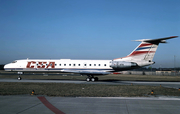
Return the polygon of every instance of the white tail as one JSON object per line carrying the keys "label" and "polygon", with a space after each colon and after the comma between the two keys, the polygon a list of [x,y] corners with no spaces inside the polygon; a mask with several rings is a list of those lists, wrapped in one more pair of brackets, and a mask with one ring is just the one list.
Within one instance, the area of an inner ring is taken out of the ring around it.
{"label": "white tail", "polygon": [[156,51],[159,43],[156,43],[152,44],[154,43],[144,42],[144,41],[136,48],[134,48],[136,49],[132,51],[127,57],[130,57],[134,59],[135,60],[141,60],[152,61]]}
{"label": "white tail", "polygon": [[138,61],[140,60],[147,61],[151,62],[153,59],[156,51],[158,47],[159,43],[166,43],[166,40],[169,39],[179,37],[177,36],[171,36],[173,37],[169,37],[157,39],[148,39],[136,40],[134,41],[139,41],[141,42],[128,56],[121,58],[113,59],[115,60],[119,60],[121,61],[125,59],[126,60],[132,61],[133,60],[138,60]]}

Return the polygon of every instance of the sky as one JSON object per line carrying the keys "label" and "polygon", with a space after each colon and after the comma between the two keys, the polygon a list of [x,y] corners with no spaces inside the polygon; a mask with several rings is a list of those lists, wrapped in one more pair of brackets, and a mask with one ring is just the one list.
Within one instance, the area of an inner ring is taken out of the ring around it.
{"label": "sky", "polygon": [[[152,39],[173,36],[180,36],[180,0],[0,0],[0,64],[6,64],[16,60],[29,58],[30,59],[84,59],[111,60],[115,58],[124,57],[132,52],[140,42],[134,42],[131,40],[144,39]],[[170,39],[167,44],[160,44],[153,60],[157,63],[152,67],[174,67],[174,60],[175,62],[175,67],[180,67],[180,38]]]}

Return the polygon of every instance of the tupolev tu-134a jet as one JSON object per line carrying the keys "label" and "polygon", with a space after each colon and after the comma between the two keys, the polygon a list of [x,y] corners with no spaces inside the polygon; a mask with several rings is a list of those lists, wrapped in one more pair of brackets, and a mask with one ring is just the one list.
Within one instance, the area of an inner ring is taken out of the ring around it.
{"label": "tupolev tu-134a jet", "polygon": [[[176,38],[179,36],[173,36],[169,37],[156,39],[148,39],[134,40],[136,41],[140,41],[141,43],[128,55],[126,57],[118,58],[111,60],[81,60],[61,59],[52,60],[40,59],[35,59],[17,60],[4,66],[5,71],[10,71],[23,73],[24,72],[31,72],[56,73],[77,73],[83,75],[87,75],[86,81],[87,79],[88,83],[90,81],[94,81],[98,80],[98,77],[94,77],[94,75],[105,75],[121,71],[139,68],[142,67],[154,64],[156,62],[153,62],[153,58],[158,47],[159,43],[166,43],[166,40],[174,38]],[[17,79],[21,79],[20,75]]]}

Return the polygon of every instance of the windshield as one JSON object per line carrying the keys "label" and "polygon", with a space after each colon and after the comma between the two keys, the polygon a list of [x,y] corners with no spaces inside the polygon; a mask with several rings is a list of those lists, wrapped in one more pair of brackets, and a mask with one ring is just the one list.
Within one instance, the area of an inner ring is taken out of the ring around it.
{"label": "windshield", "polygon": [[16,63],[18,61],[14,61],[11,63]]}

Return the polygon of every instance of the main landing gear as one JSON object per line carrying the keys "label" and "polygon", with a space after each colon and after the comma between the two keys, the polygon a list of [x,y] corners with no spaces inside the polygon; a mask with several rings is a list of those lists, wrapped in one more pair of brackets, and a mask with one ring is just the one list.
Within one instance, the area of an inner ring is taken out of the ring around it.
{"label": "main landing gear", "polygon": [[93,75],[88,75],[88,77],[86,79],[87,82],[91,81],[94,82],[94,81],[98,81],[98,77],[94,77]]}

